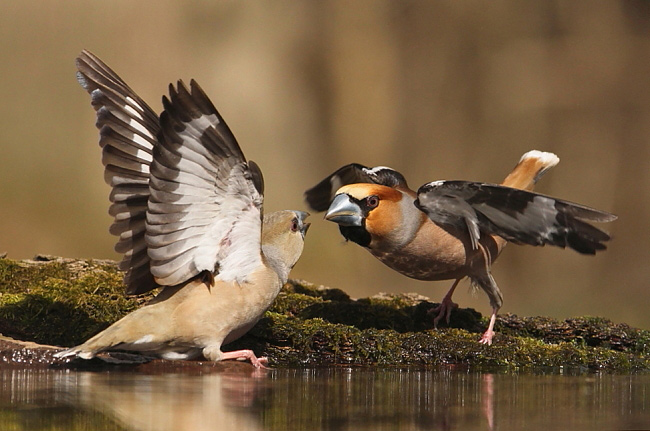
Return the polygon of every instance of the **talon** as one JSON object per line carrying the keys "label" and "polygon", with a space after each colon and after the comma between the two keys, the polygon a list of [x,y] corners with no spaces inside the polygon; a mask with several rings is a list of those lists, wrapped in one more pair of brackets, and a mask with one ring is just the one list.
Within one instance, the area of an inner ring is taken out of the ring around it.
{"label": "talon", "polygon": [[450,323],[450,319],[451,313],[453,309],[458,308],[458,304],[453,302],[451,298],[458,284],[461,279],[456,279],[455,281],[445,296],[442,300],[439,306],[429,311],[430,312],[438,312],[437,316],[433,320],[434,325],[437,329],[437,324],[443,316],[446,316],[446,321],[448,325]]}
{"label": "talon", "polygon": [[492,340],[495,334],[495,332],[491,330],[489,330],[484,333],[479,341],[479,343],[483,344],[490,345],[492,344]]}
{"label": "talon", "polygon": [[267,366],[268,364],[268,358],[266,357],[262,357],[258,358],[254,358],[257,360],[255,361],[254,362],[251,358],[251,362],[256,368],[265,369],[269,369],[271,368]]}
{"label": "talon", "polygon": [[437,327],[440,320],[444,317],[448,325],[450,323],[450,319],[451,313],[454,309],[458,308],[458,304],[450,300],[444,299],[443,300],[440,305],[430,310],[429,313],[437,313],[436,317],[433,319],[434,327],[438,328]]}
{"label": "talon", "polygon": [[270,369],[266,366],[268,363],[268,358],[264,357],[257,358],[252,350],[244,349],[246,350],[242,350],[227,352],[223,353],[221,360],[240,360],[244,361],[246,360],[250,361],[252,365],[256,368],[261,369]]}

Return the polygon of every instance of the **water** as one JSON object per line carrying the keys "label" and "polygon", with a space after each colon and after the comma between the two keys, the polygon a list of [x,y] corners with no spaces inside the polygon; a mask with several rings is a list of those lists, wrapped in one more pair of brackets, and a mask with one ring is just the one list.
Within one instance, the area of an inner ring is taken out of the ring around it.
{"label": "water", "polygon": [[238,430],[512,430],[629,430],[650,429],[650,374],[618,375],[542,371],[521,373],[445,370],[331,368],[327,369],[279,369],[268,372],[236,371],[200,375],[174,374],[148,374],[116,372],[80,372],[65,370],[0,370],[0,430],[215,430],[219,431]]}

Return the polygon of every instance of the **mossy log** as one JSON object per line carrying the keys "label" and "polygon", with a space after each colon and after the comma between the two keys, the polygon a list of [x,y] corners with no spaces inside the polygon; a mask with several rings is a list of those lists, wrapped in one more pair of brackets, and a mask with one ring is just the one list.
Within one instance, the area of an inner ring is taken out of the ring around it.
{"label": "mossy log", "polygon": [[[560,321],[545,317],[518,317],[511,314],[502,315],[497,319],[495,343],[490,347],[477,342],[488,320],[473,309],[454,309],[449,326],[433,328],[429,310],[436,305],[418,294],[381,294],[368,298],[352,299],[343,291],[290,279],[264,318],[247,335],[224,349],[252,348],[258,355],[268,356],[273,367],[348,365],[371,366],[422,366],[455,365],[486,367],[571,367],[615,371],[650,370],[650,331],[633,328],[625,324],[615,324],[605,318],[581,317]],[[80,343],[136,308],[145,304],[153,295],[126,297],[116,262],[108,261],[67,259],[38,255],[34,260],[16,261],[0,257],[0,332],[6,337],[43,344],[69,347]]]}

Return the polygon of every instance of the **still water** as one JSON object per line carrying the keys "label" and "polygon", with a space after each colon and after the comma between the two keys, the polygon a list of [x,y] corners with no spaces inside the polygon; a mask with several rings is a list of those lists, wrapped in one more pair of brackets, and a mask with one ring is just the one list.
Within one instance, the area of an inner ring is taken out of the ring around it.
{"label": "still water", "polygon": [[116,372],[84,372],[65,370],[0,370],[0,430],[214,430],[220,431],[275,430],[567,430],[650,430],[650,374],[620,375],[564,372],[552,370],[521,373],[510,371],[485,372],[432,369],[399,369],[329,368],[325,369],[276,369],[268,372],[236,371],[200,375],[174,374],[148,374]]}

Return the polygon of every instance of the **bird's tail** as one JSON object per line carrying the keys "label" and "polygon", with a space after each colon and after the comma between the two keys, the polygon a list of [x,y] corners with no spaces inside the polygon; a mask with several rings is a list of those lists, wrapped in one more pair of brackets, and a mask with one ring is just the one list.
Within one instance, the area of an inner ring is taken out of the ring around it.
{"label": "bird's tail", "polygon": [[555,154],[548,152],[544,152],[536,150],[532,150],[524,154],[510,174],[503,181],[502,185],[514,188],[528,190],[532,190],[536,182],[550,169],[559,163],[559,158]]}
{"label": "bird's tail", "polygon": [[59,351],[52,356],[57,358],[78,357],[85,359],[91,359],[102,349],[94,349],[88,346],[88,342],[92,340],[92,339],[82,344],[65,350]]}
{"label": "bird's tail", "polygon": [[58,358],[63,358],[76,356],[85,359],[91,359],[99,353],[121,345],[130,344],[143,345],[151,341],[146,336],[142,337],[138,322],[138,319],[134,319],[133,316],[138,310],[136,312],[129,314],[113,324],[103,331],[92,337],[82,344],[68,349],[57,352],[53,355]]}

